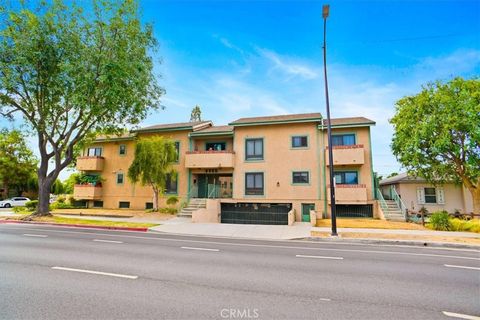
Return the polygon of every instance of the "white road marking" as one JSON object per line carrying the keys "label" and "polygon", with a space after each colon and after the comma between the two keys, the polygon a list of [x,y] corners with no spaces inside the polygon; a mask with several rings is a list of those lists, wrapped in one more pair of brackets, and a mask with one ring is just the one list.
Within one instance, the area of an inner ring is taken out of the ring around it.
{"label": "white road marking", "polygon": [[444,264],[445,267],[456,268],[469,269],[476,270],[480,270],[480,268],[476,267],[463,266],[455,265]]}
{"label": "white road marking", "polygon": [[119,244],[123,243],[122,241],[108,240],[99,239],[95,239],[92,241],[97,242],[113,243],[117,243]]}
{"label": "white road marking", "polygon": [[449,317],[453,317],[462,319],[473,320],[480,320],[480,317],[476,316],[469,315],[456,313],[444,311],[442,311],[443,314]]}
{"label": "white road marking", "polygon": [[31,237],[36,237],[45,238],[49,236],[45,235],[31,234],[23,234],[24,236]]}
{"label": "white road marking", "polygon": [[325,298],[319,298],[320,301],[331,301],[331,299]]}
{"label": "white road marking", "polygon": [[[140,239],[160,241],[182,242],[193,243],[212,244],[236,246],[253,247],[276,248],[292,249],[311,250],[325,251],[369,253],[393,255],[403,255],[432,257],[457,259],[472,260],[480,261],[480,258],[476,257],[472,257],[456,256],[436,254],[420,253],[397,252],[370,250],[339,249],[333,248],[306,247],[277,245],[246,244],[242,243],[219,242],[196,240],[160,238],[156,237],[146,237],[118,234],[119,233],[137,233],[133,231],[130,232],[126,231],[115,231],[116,235],[112,230],[112,234],[98,233],[88,233],[77,231],[51,230],[52,229],[47,230],[35,228],[22,227],[18,228],[10,227],[11,229],[24,230],[32,230],[46,232],[79,234],[86,235],[92,235],[110,237],[119,237],[136,239]],[[415,247],[409,247],[412,249],[419,249]],[[252,240],[250,239],[240,239],[243,240]],[[93,229],[87,229],[90,231]]]}
{"label": "white road marking", "polygon": [[62,267],[54,266],[56,267],[52,267],[52,269],[57,270],[67,271],[83,273],[94,274],[107,276],[123,278],[132,279],[136,279],[139,277],[137,276],[128,275],[120,274],[103,272],[90,270],[79,269]]}
{"label": "white road marking", "polygon": [[342,260],[345,258],[341,257],[324,256],[320,256],[304,255],[296,255],[296,257],[302,258],[306,258],[323,259],[329,259],[338,260]]}
{"label": "white road marking", "polygon": [[217,252],[221,250],[217,249],[204,248],[190,247],[180,247],[183,249],[192,250],[206,251],[210,251]]}

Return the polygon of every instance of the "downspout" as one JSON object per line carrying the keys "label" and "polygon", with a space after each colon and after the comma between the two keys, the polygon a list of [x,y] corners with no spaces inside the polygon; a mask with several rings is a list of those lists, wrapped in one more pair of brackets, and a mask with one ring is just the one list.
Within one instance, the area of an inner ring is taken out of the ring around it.
{"label": "downspout", "polygon": [[324,134],[324,128],[323,121],[322,119],[321,130],[321,149],[323,169],[323,174],[322,172],[323,178],[323,190],[324,208],[324,212],[323,216],[324,220],[328,216],[327,211],[327,206],[328,206],[327,202],[327,198],[326,177],[326,173],[325,152],[325,146],[324,141],[325,143]]}

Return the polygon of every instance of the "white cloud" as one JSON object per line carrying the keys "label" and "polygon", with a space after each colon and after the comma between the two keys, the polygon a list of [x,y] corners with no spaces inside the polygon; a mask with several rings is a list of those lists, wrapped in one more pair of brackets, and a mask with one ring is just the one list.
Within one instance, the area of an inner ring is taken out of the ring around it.
{"label": "white cloud", "polygon": [[265,49],[257,48],[257,52],[262,56],[270,61],[273,65],[272,71],[278,71],[287,75],[286,80],[290,80],[294,77],[298,77],[309,80],[317,78],[318,74],[317,70],[306,64],[295,61],[291,58],[283,57],[276,53],[270,50]]}

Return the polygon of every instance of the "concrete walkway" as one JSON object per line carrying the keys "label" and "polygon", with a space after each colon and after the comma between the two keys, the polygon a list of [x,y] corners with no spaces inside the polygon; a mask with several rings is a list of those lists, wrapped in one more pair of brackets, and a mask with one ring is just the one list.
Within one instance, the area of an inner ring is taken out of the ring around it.
{"label": "concrete walkway", "polygon": [[251,238],[249,239],[267,239],[282,240],[303,238],[310,237],[311,224],[307,223],[296,223],[292,226],[274,225],[262,225],[206,223],[192,223],[190,219],[180,218],[175,218],[167,221],[164,221],[162,225],[150,228],[150,230],[161,232],[188,235],[194,235],[218,237]]}
{"label": "concrete walkway", "polygon": [[152,219],[147,217],[143,218],[137,217],[133,217],[129,218],[123,217],[115,218],[117,217],[103,217],[95,216],[81,215],[83,216],[77,215],[57,215],[55,216],[66,218],[84,219],[89,220],[105,221],[126,222],[139,223],[143,223],[162,224],[170,220],[166,220]]}

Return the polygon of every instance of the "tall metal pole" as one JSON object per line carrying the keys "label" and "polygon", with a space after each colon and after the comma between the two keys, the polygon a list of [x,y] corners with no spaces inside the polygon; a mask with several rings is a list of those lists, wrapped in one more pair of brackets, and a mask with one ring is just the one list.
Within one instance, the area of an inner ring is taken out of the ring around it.
{"label": "tall metal pole", "polygon": [[324,21],[324,40],[323,44],[324,66],[325,95],[326,99],[327,123],[328,147],[330,188],[331,210],[331,229],[332,227],[331,236],[338,236],[337,232],[336,219],[336,212],[335,189],[334,177],[333,160],[332,140],[331,129],[331,123],[329,103],[328,85],[327,74],[326,51],[326,27],[327,19],[329,15],[329,5],[324,5],[322,14]]}

